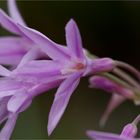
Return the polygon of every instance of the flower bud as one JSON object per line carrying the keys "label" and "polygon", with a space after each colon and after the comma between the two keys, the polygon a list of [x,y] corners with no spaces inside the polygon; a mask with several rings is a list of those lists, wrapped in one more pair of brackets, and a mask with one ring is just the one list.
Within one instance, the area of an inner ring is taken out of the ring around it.
{"label": "flower bud", "polygon": [[132,90],[131,92],[131,90],[127,88],[122,86],[123,85],[118,84],[111,80],[106,78],[107,77],[99,76],[94,76],[89,79],[90,85],[90,87],[99,88],[97,89],[102,89],[110,93],[116,93],[130,99],[132,99],[134,95],[133,92]]}
{"label": "flower bud", "polygon": [[130,123],[128,124],[124,127],[122,132],[120,136],[126,136],[124,137],[134,138],[136,136],[137,132],[137,128],[135,124],[134,123]]}

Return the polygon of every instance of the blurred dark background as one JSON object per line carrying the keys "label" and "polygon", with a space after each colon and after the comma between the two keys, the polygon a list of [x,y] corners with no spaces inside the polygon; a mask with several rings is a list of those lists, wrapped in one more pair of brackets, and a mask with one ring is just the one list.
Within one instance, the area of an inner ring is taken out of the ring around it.
{"label": "blurred dark background", "polygon": [[[53,40],[61,44],[65,44],[65,34],[64,27],[71,17],[76,21],[79,27],[82,36],[84,47],[94,54],[100,57],[110,57],[119,60],[124,61],[134,66],[138,69],[140,69],[140,53],[139,55],[140,49],[140,2],[112,1],[109,2],[101,1],[41,1],[17,1],[18,6],[28,26],[36,29],[40,31],[46,35]],[[47,123],[48,115],[53,99],[56,89],[41,95],[34,100],[31,107],[26,111],[21,114],[17,122],[15,130],[12,137],[14,139],[32,139],[36,138],[37,139],[41,138],[48,139],[88,139],[85,133],[87,129],[93,129],[98,130],[109,131],[119,133],[124,125],[129,122],[133,120],[140,111],[139,105],[136,107],[131,101],[127,101],[115,110],[110,117],[104,129],[99,128],[99,121],[102,114],[105,108],[110,97],[110,94],[107,93],[100,90],[90,89],[88,87],[88,79],[84,78],[81,82],[79,86],[72,96],[69,104],[59,124],[52,135],[49,137],[47,137]],[[0,7],[6,11],[7,11],[6,1],[0,1]],[[0,35],[8,35],[8,33],[1,28]]]}

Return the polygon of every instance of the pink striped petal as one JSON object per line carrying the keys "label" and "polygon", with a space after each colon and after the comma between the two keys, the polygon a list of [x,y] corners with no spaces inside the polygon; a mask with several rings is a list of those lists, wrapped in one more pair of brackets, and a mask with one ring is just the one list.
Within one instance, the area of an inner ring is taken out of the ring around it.
{"label": "pink striped petal", "polygon": [[36,84],[41,83],[50,82],[50,80],[57,80],[58,77],[58,79],[62,77],[60,69],[61,70],[63,66],[64,65],[62,65],[56,61],[48,60],[32,60],[30,61],[24,65],[16,69],[15,69],[11,75],[11,76],[16,78],[17,79],[22,81],[23,80],[27,82],[30,82]]}
{"label": "pink striped petal", "polygon": [[1,98],[0,103],[0,124],[7,119],[9,112],[7,110],[7,104],[9,100],[9,97],[4,97],[6,98]]}
{"label": "pink striped petal", "polygon": [[13,33],[20,35],[22,34],[18,27],[17,26],[16,22],[14,21],[9,17],[7,15],[1,8],[0,11],[0,25],[7,30]]}
{"label": "pink striped petal", "polygon": [[31,48],[32,44],[28,41],[22,38],[16,37],[0,37],[0,64],[7,65],[17,65],[28,50]]}
{"label": "pink striped petal", "polygon": [[60,60],[65,61],[65,60],[69,59],[69,56],[65,50],[62,46],[58,45],[52,41],[44,35],[36,30],[26,27],[23,26],[18,24],[18,26],[23,33],[29,38],[37,44],[39,48],[43,51],[50,57],[55,60]]}
{"label": "pink striped petal", "polygon": [[62,116],[68,104],[70,98],[72,94],[78,85],[79,83],[81,74],[80,73],[76,73],[72,75],[62,83],[58,89],[56,94],[55,97],[53,104],[51,108],[51,110],[49,114],[48,127],[48,134],[50,135],[55,128]]}
{"label": "pink striped petal", "polygon": [[16,114],[12,114],[8,119],[6,123],[2,129],[0,133],[0,140],[9,140],[15,126],[18,115]]}
{"label": "pink striped petal", "polygon": [[19,113],[19,111],[23,111],[31,104],[32,100],[32,98],[30,98],[30,94],[26,91],[28,90],[23,90],[23,91],[18,93],[11,97],[9,101],[8,100],[7,108],[9,112],[15,113]]}
{"label": "pink striped petal", "polygon": [[70,49],[73,55],[73,57],[75,57],[83,60],[85,57],[84,57],[82,42],[79,30],[74,20],[72,18],[67,24],[65,29],[66,31],[66,37],[67,45]]}
{"label": "pink striped petal", "polygon": [[42,57],[40,56],[44,56],[43,52],[41,52],[39,48],[34,47],[30,49],[22,58],[19,64],[18,63],[18,68],[24,65],[29,61],[34,60],[40,58]]}
{"label": "pink striped petal", "polygon": [[22,83],[22,82],[10,79],[6,79],[4,78],[0,80],[0,98],[1,98],[13,95],[23,91],[23,89],[27,88],[33,85],[29,84],[30,83]]}

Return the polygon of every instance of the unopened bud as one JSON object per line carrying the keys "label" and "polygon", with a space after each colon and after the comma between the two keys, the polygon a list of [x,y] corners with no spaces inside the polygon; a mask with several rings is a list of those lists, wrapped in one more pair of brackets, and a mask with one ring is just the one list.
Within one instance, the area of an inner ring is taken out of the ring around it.
{"label": "unopened bud", "polygon": [[137,132],[137,128],[135,124],[134,123],[130,123],[128,124],[124,127],[122,132],[120,136],[123,136],[133,138],[136,136]]}

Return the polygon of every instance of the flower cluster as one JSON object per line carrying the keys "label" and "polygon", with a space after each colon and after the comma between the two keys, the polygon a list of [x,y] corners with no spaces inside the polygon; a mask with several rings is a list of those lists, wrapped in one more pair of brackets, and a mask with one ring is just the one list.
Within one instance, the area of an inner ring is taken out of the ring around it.
{"label": "flower cluster", "polygon": [[[4,11],[0,9],[0,26],[10,32],[14,34],[13,36],[4,37],[0,37],[0,107],[0,123],[6,122],[0,133],[0,139],[7,140],[9,139],[11,135],[15,125],[18,115],[29,107],[35,97],[53,88],[58,88],[56,93],[54,99],[49,115],[48,124],[48,134],[50,135],[53,131],[57,125],[61,118],[67,106],[71,96],[74,91],[79,84],[81,78],[88,76],[91,78],[89,80],[91,87],[98,88],[105,90],[108,92],[112,93],[112,98],[101,120],[102,125],[104,124],[112,110],[116,108],[120,103],[127,99],[133,100],[135,104],[139,104],[140,99],[139,92],[140,88],[138,80],[140,79],[140,73],[134,68],[128,64],[108,58],[99,58],[92,55],[83,47],[81,36],[76,22],[72,19],[68,22],[65,28],[66,36],[66,45],[57,44],[44,35],[38,31],[34,29],[28,27],[22,18],[17,8],[15,0],[7,0],[10,17]],[[129,75],[124,69],[132,73],[133,77]],[[133,76],[137,77],[136,81]]]}

